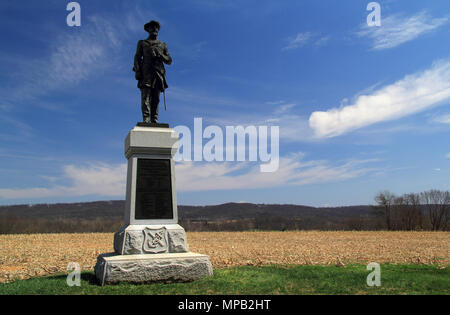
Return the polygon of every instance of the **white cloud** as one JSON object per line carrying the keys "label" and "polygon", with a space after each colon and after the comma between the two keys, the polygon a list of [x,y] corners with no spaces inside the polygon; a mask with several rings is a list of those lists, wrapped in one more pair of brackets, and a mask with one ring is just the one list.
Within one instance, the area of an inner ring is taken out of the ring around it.
{"label": "white cloud", "polygon": [[[87,166],[80,166],[68,165],[64,167],[62,179],[68,180],[70,184],[66,186],[60,185],[56,185],[48,188],[38,187],[34,188],[0,189],[0,198],[7,199],[19,199],[36,198],[55,197],[68,196],[70,197],[96,195],[107,196],[125,196],[126,164],[113,165],[101,164],[94,164]],[[49,181],[56,182],[57,178],[53,178]]]}
{"label": "white cloud", "polygon": [[78,167],[73,165],[69,165],[64,168],[64,171],[67,177],[73,181],[73,186],[69,187],[68,191],[73,194],[80,195],[87,195],[94,194],[110,196],[124,195],[125,189],[125,182],[127,167],[125,163],[123,164],[115,165],[99,164],[86,167]]}
{"label": "white cloud", "polygon": [[450,158],[450,154],[449,152],[446,156],[446,158]]}
{"label": "white cloud", "polygon": [[448,17],[440,18],[433,18],[425,12],[421,12],[417,14],[409,17],[401,17],[397,15],[382,17],[381,26],[379,27],[370,27],[366,24],[362,25],[360,30],[357,34],[361,37],[368,37],[373,40],[372,49],[377,50],[389,49],[400,45],[406,42],[413,40],[421,35],[430,32],[447,23],[449,19]]}
{"label": "white cloud", "polygon": [[325,111],[317,111],[312,113],[309,119],[309,126],[313,129],[316,136],[320,138],[337,136],[347,132],[379,122],[396,119],[421,111],[446,101],[450,100],[450,61],[447,60],[434,63],[432,67],[426,71],[405,76],[403,79],[375,91],[368,95],[359,95],[352,105],[343,106]]}

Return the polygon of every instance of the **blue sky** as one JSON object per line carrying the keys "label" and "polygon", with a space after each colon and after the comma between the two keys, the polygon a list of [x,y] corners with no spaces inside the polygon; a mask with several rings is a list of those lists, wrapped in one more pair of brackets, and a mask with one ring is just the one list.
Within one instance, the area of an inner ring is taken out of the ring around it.
{"label": "blue sky", "polygon": [[224,202],[291,203],[318,206],[373,204],[376,192],[386,189],[398,194],[435,189],[450,190],[450,5],[447,0],[429,1],[377,1],[381,6],[381,27],[367,27],[367,1],[215,1],[209,0],[173,1],[78,1],[81,7],[81,27],[69,27],[66,23],[68,1],[1,1],[0,37],[3,42],[0,57],[0,204],[45,203],[124,199],[126,170],[122,144],[126,135],[141,118],[138,89],[131,70],[137,40],[147,38],[142,26],[152,18],[162,23],[159,39],[167,43],[174,62],[167,67],[169,88],[166,94],[168,110],[160,109],[160,121],[193,128],[194,117],[202,117],[204,126],[251,125],[277,125],[280,129],[280,166],[277,172],[262,174],[255,162],[181,162],[177,164],[177,191],[179,204],[215,204]]}

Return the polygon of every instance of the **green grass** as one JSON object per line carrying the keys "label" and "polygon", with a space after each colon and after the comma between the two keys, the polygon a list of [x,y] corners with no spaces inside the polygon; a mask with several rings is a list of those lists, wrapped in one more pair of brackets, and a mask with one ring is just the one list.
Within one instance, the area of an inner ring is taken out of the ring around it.
{"label": "green grass", "polygon": [[344,267],[328,266],[278,266],[240,267],[214,270],[214,276],[187,283],[156,283],[141,285],[122,283],[117,285],[99,286],[92,271],[81,273],[81,287],[69,287],[66,283],[66,275],[58,275],[28,279],[0,285],[0,294],[127,294],[131,295],[148,294],[185,294],[189,295],[206,294],[243,294],[247,295],[256,294],[450,294],[450,268],[445,268],[429,265],[381,265],[381,287],[368,287],[365,280],[370,272],[364,265],[348,265]]}

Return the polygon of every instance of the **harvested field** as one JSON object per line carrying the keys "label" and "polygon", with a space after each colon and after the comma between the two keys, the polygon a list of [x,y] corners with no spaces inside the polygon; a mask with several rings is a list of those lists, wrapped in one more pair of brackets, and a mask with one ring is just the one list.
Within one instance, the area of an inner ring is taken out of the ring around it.
{"label": "harvested field", "polygon": [[[190,251],[208,254],[215,268],[221,268],[240,265],[297,264],[320,265],[334,264],[341,265],[353,263],[367,264],[371,262],[384,263],[427,264],[437,264],[445,266],[450,265],[450,232],[351,232],[293,231],[291,232],[187,232]],[[78,262],[83,270],[92,270],[99,254],[113,251],[113,233],[100,233],[96,234],[42,234],[20,235],[0,235],[0,283],[59,272],[65,272],[68,262]]]}

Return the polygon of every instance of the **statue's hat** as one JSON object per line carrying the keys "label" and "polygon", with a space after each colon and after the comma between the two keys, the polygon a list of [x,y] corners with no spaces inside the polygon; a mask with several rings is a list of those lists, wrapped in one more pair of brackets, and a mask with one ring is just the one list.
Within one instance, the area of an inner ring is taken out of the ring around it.
{"label": "statue's hat", "polygon": [[144,25],[144,29],[148,32],[150,28],[152,25],[156,25],[158,29],[159,30],[161,26],[159,22],[157,21],[151,20],[153,21],[151,21]]}

